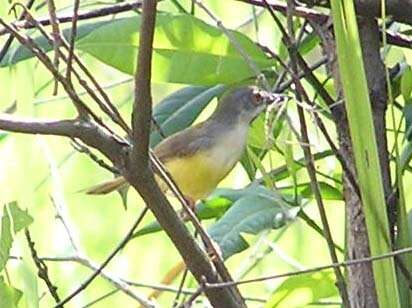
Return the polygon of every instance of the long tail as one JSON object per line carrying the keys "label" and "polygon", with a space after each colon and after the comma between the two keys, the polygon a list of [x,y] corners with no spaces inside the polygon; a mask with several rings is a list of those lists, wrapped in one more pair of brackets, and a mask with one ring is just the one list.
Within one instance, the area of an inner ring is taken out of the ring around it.
{"label": "long tail", "polygon": [[126,180],[122,177],[117,177],[109,181],[99,184],[96,185],[89,188],[85,191],[86,194],[97,195],[107,194],[114,191],[119,189],[123,186],[127,184]]}

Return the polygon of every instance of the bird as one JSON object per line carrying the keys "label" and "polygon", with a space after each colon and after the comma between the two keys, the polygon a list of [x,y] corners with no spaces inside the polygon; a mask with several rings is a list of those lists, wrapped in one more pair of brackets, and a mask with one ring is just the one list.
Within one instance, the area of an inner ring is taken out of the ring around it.
{"label": "bird", "polygon": [[[153,152],[162,163],[188,202],[193,205],[197,201],[206,198],[213,192],[220,182],[234,167],[241,157],[246,147],[248,132],[250,125],[257,116],[265,110],[268,105],[276,101],[274,95],[255,86],[240,86],[231,88],[222,95],[215,110],[209,118],[200,123],[180,131],[166,138],[153,148]],[[127,183],[124,177],[120,176],[111,180],[94,186],[86,190],[86,194],[106,194],[124,187]],[[158,183],[163,191],[167,191],[167,185],[158,178]]]}

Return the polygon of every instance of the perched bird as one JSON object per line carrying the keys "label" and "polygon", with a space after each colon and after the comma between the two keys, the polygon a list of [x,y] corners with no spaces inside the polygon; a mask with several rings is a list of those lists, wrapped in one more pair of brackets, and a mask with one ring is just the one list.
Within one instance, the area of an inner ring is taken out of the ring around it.
{"label": "perched bird", "polygon": [[[274,97],[270,93],[260,90],[254,86],[246,86],[233,89],[224,94],[220,100],[214,113],[205,121],[176,133],[166,138],[153,149],[154,153],[163,164],[187,200],[193,204],[198,200],[207,197],[216,187],[219,183],[233,168],[240,159],[246,145],[248,130],[251,123],[266,107],[270,103],[274,101]],[[127,184],[126,180],[122,177],[118,177],[110,181],[92,187],[85,192],[89,194],[105,194],[118,189]],[[163,190],[167,188],[165,183],[159,183]]]}

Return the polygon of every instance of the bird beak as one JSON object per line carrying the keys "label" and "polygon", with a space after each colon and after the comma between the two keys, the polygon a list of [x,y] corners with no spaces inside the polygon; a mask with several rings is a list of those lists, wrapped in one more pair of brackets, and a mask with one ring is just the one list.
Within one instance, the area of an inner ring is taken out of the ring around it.
{"label": "bird beak", "polygon": [[257,90],[257,91],[253,93],[256,98],[267,106],[272,105],[278,105],[285,101],[285,100],[289,99],[289,97],[282,94],[269,92],[264,90]]}

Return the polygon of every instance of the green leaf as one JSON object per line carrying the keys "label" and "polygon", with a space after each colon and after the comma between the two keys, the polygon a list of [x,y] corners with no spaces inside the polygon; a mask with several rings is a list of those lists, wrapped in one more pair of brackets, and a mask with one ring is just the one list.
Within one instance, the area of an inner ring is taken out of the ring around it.
{"label": "green leaf", "polygon": [[0,247],[0,272],[6,264],[9,257],[10,250],[12,246],[12,222],[13,224],[13,232],[16,233],[25,228],[33,222],[33,220],[27,213],[27,212],[22,210],[18,207],[16,202],[12,202],[4,206],[3,210],[3,214],[1,222]]}
{"label": "green leaf", "polygon": [[12,202],[8,204],[10,212],[13,221],[14,231],[14,233],[16,233],[23,229],[27,227],[33,222],[33,218],[28,214],[27,210],[22,210],[17,206],[17,202]]}
{"label": "green leaf", "polygon": [[306,307],[310,304],[329,297],[338,296],[338,293],[331,275],[325,273],[319,272],[317,273],[309,273],[291,277],[285,280],[275,291],[265,306],[265,308],[272,308]]}
{"label": "green leaf", "polygon": [[[0,67],[10,66],[19,62],[33,57],[34,56],[30,50],[16,42],[15,42],[9,50],[3,59],[0,63]],[[113,21],[102,21],[91,23],[83,24],[78,26],[77,31],[77,40],[82,38],[91,32],[106,24],[109,24]],[[54,47],[48,43],[47,39],[42,36],[38,36],[32,40],[45,52],[51,51]],[[71,27],[63,30],[62,33],[65,39],[69,40],[71,33]]]}
{"label": "green leaf", "polygon": [[408,141],[411,141],[412,139],[412,99],[409,99],[405,101],[403,112],[405,119],[405,136]]}
{"label": "green leaf", "polygon": [[9,308],[17,308],[23,293],[19,290],[13,287],[6,284],[2,276],[0,276],[0,307]]}
{"label": "green leaf", "polygon": [[[308,183],[304,183],[298,184],[296,188],[293,186],[288,186],[279,188],[283,195],[284,194],[294,196],[295,188],[299,196],[299,197],[308,199],[313,197],[313,195],[310,182]],[[342,200],[343,198],[342,194],[340,190],[325,182],[318,182],[321,193],[322,198],[326,200]]]}
{"label": "green leaf", "polygon": [[[159,13],[156,18],[155,34],[153,45],[153,55],[152,82],[166,82],[202,85],[228,84],[236,82],[255,75],[238,51],[231,43],[221,29],[207,24],[201,20],[187,14],[173,14]],[[133,74],[136,67],[137,54],[139,39],[138,29],[141,22],[141,16],[114,20],[109,24],[103,25],[78,42],[76,47],[94,56],[103,62],[128,74]],[[274,60],[268,58],[262,50],[258,47],[246,36],[236,31],[231,31],[237,42],[250,57],[260,70],[274,65]]]}
{"label": "green leaf", "polygon": [[304,39],[299,45],[298,50],[299,52],[302,56],[307,54],[311,51],[316,47],[319,46],[320,40],[319,36],[313,33],[308,35],[304,38]]}
{"label": "green leaf", "polygon": [[412,71],[411,67],[408,67],[405,71],[401,77],[400,85],[401,93],[405,101],[406,101],[410,98],[412,89]]}
{"label": "green leaf", "polygon": [[4,139],[10,134],[5,132],[0,132],[0,142],[4,140]]}
{"label": "green leaf", "polygon": [[287,204],[279,198],[272,197],[268,198],[250,195],[242,198],[235,202],[223,216],[213,225],[209,228],[208,232],[212,238],[219,245],[223,258],[225,259],[248,248],[248,243],[242,238],[242,233],[257,234],[262,231],[281,227],[296,216],[298,208],[289,210]]}
{"label": "green leaf", "polygon": [[[225,91],[226,87],[221,85],[218,85],[213,87],[193,86],[186,87],[168,96],[156,105],[153,112],[153,116],[158,125],[160,126],[161,130],[166,137],[171,135],[191,125],[203,109],[210,103],[213,98],[218,97]],[[153,147],[163,139],[159,132],[156,128],[151,135],[151,146]]]}
{"label": "green leaf", "polygon": [[[200,220],[216,218],[220,218],[236,201],[247,196],[256,196],[271,200],[270,199],[274,198],[272,191],[261,185],[251,185],[243,189],[218,188],[205,200],[199,202],[196,206],[196,214]],[[158,222],[155,221],[145,226],[134,234],[133,237],[141,236],[157,232],[162,231],[162,228]]]}
{"label": "green leaf", "polygon": [[8,214],[6,208],[4,208],[3,214],[1,222],[0,246],[0,272],[4,268],[7,262],[12,244],[11,222]]}
{"label": "green leaf", "polygon": [[407,141],[404,145],[400,157],[400,170],[405,170],[405,169],[408,165],[412,157],[412,142],[411,144],[412,138],[412,100],[408,99],[405,103],[404,107],[403,112],[405,119],[405,137]]}

